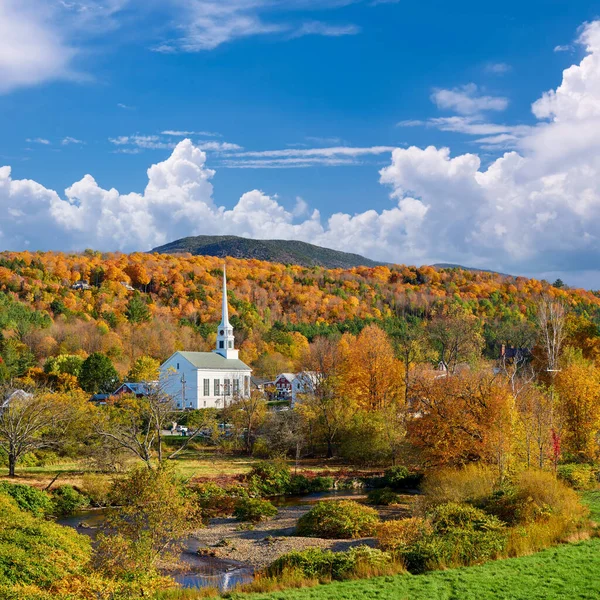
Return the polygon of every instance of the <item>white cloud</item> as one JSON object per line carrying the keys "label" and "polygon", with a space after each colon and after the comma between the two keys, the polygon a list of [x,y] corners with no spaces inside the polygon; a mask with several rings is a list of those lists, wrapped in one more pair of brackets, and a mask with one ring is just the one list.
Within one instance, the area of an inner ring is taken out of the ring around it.
{"label": "white cloud", "polygon": [[[33,181],[12,179],[9,167],[0,168],[0,211],[5,216],[0,223],[0,246],[7,248],[82,248],[92,246],[99,249],[144,250],[179,237],[203,233],[225,233],[264,238],[299,239],[388,261],[414,263],[455,262],[510,272],[536,274],[555,273],[568,281],[570,273],[594,272],[599,284],[600,237],[600,22],[585,26],[580,41],[588,51],[580,63],[565,70],[560,87],[544,94],[531,108],[541,121],[516,140],[518,151],[507,152],[484,169],[476,153],[453,156],[448,148],[393,148],[389,165],[380,170],[380,182],[390,189],[391,206],[383,211],[368,209],[355,214],[341,212],[325,217],[302,201],[288,211],[275,196],[256,189],[245,193],[232,208],[215,205],[211,180],[215,172],[206,166],[206,154],[186,139],[178,144],[167,159],[148,168],[148,183],[143,193],[127,193],[101,188],[89,174],[68,188],[63,197]],[[266,162],[326,160],[355,160],[365,155],[390,152],[389,146],[366,148],[331,147],[229,153],[223,160],[261,163]],[[511,134],[491,130],[488,142],[499,143],[498,137]],[[115,148],[130,148],[124,142]]]}
{"label": "white cloud", "polygon": [[56,27],[49,22],[48,11],[34,1],[3,0],[0,4],[0,93],[5,93],[24,86],[34,85],[51,80],[68,78],[73,76],[70,65],[76,51],[65,41]]}
{"label": "white cloud", "polygon": [[453,110],[462,115],[471,115],[478,114],[485,111],[504,111],[508,105],[508,98],[496,96],[481,95],[478,86],[472,82],[463,86],[450,89],[435,89],[431,97],[432,101],[441,109],[446,109]]}
{"label": "white cloud", "polygon": [[554,52],[565,52],[570,51],[574,48],[573,47],[572,45],[556,45],[554,48]]}
{"label": "white cloud", "polygon": [[[123,153],[136,154],[145,149],[156,150],[174,149],[177,143],[170,138],[175,137],[179,137],[179,132],[165,131],[160,135],[142,135],[138,134],[109,138],[109,142],[114,145],[119,147],[117,152]],[[199,149],[214,152],[229,152],[243,150],[242,146],[233,143],[210,140],[208,141],[200,141],[196,144]],[[166,136],[166,140],[162,135]]]}
{"label": "white cloud", "polygon": [[30,143],[34,143],[44,145],[49,145],[52,143],[47,139],[38,137],[36,138],[28,138],[27,137],[26,142]]}
{"label": "white cloud", "polygon": [[177,137],[185,137],[194,135],[210,137],[221,137],[221,134],[215,132],[201,131],[192,131],[170,130],[165,130],[160,133],[163,135]]}
{"label": "white cloud", "polygon": [[135,107],[122,103],[117,103],[117,107],[118,107],[125,110],[134,110]]}
{"label": "white cloud", "polygon": [[512,66],[507,63],[503,62],[498,62],[496,63],[490,63],[486,64],[484,70],[488,73],[499,75],[506,74],[512,70]]}
{"label": "white cloud", "polygon": [[292,35],[292,37],[300,37],[308,35],[319,35],[329,37],[336,37],[359,34],[361,30],[358,26],[352,24],[340,25],[334,25],[318,21],[310,21],[302,24]]}
{"label": "white cloud", "polygon": [[69,136],[65,137],[61,142],[62,145],[68,145],[73,144],[80,145],[85,143],[85,142],[76,138]]}

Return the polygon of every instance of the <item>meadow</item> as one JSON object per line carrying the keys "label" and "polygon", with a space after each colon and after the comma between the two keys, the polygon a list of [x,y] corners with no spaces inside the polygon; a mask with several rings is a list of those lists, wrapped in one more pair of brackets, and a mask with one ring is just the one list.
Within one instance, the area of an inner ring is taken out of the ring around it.
{"label": "meadow", "polygon": [[[600,597],[600,539],[586,541],[554,547],[530,556],[496,561],[479,566],[432,572],[422,575],[403,575],[335,583],[309,588],[290,590],[266,594],[233,594],[231,598],[249,600],[352,600],[376,598],[380,600],[545,600],[561,599],[580,600],[596,599]],[[181,596],[191,600],[194,596]]]}

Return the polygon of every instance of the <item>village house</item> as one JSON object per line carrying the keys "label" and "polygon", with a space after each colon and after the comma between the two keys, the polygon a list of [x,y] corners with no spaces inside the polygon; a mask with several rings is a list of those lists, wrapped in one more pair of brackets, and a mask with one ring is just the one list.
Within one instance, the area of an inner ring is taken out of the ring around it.
{"label": "village house", "polygon": [[281,373],[275,378],[274,384],[276,391],[276,398],[279,400],[292,400],[292,384],[296,376],[294,373]]}
{"label": "village house", "polygon": [[180,409],[223,408],[237,398],[250,396],[251,390],[250,382],[252,369],[238,358],[238,351],[235,347],[233,328],[228,319],[228,309],[225,267],[223,273],[222,319],[217,331],[216,350],[209,352],[177,351],[160,366],[160,389],[174,399],[176,407]]}
{"label": "village house", "polygon": [[303,371],[297,374],[296,374],[292,382],[291,401],[292,407],[302,394],[314,394],[318,381],[318,375],[316,372],[308,371]]}

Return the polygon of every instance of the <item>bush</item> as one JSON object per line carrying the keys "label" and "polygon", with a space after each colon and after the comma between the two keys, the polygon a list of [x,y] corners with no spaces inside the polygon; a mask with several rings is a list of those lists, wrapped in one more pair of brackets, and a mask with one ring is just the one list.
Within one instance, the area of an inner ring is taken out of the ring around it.
{"label": "bush", "polygon": [[411,489],[419,487],[423,478],[422,473],[411,473],[405,466],[394,466],[387,469],[384,473],[383,482],[385,486],[395,489]]}
{"label": "bush", "polygon": [[372,508],[362,505],[356,502],[347,500],[331,501],[318,502],[312,509],[298,520],[296,531],[297,535],[336,539],[344,539],[368,536],[373,534],[379,519],[377,511]]}
{"label": "bush", "polygon": [[396,504],[400,503],[401,499],[400,495],[395,492],[390,488],[386,487],[387,488],[380,488],[372,490],[368,493],[368,502],[371,504],[388,506],[386,505]]}
{"label": "bush", "polygon": [[291,475],[289,467],[284,461],[263,461],[254,465],[247,477],[248,485],[250,491],[255,494],[263,496],[273,496],[286,494],[289,490],[291,479]]}
{"label": "bush", "polygon": [[435,532],[439,534],[444,534],[457,529],[472,529],[478,531],[502,531],[505,527],[504,523],[494,516],[488,514],[482,510],[467,504],[448,503],[448,504],[438,506],[428,515],[432,523]]}
{"label": "bush", "polygon": [[423,482],[422,489],[425,496],[424,500],[427,506],[434,506],[439,504],[468,502],[476,504],[491,496],[497,485],[498,477],[495,471],[489,467],[472,464],[460,469],[444,469],[434,472],[428,473]]}
{"label": "bush", "polygon": [[80,510],[89,506],[90,501],[88,497],[80,493],[70,485],[62,485],[52,491],[53,509],[54,514],[59,515],[68,515],[78,510]]}
{"label": "bush", "polygon": [[573,525],[581,522],[587,514],[587,509],[580,503],[578,495],[574,490],[555,478],[553,474],[547,472],[531,470],[519,474],[513,483],[496,492],[486,501],[481,503],[484,509],[510,524],[524,524],[548,520],[553,516],[563,518]]}
{"label": "bush", "polygon": [[331,490],[334,486],[334,481],[333,477],[324,476],[308,477],[301,474],[291,475],[290,483],[286,492],[290,494],[304,494],[321,492]]}
{"label": "bush", "polygon": [[430,535],[433,531],[430,521],[423,518],[415,517],[406,519],[386,521],[380,524],[377,529],[377,539],[382,549],[393,551],[408,547],[414,544],[418,541]]}
{"label": "bush", "polygon": [[592,466],[587,464],[579,464],[572,463],[568,464],[560,465],[557,470],[558,478],[565,482],[576,490],[586,490],[594,488],[597,482],[596,477],[596,473]]}
{"label": "bush", "polygon": [[409,518],[405,524],[401,521],[393,525],[380,525],[379,537],[383,547],[393,549],[411,572],[420,573],[429,569],[472,565],[481,563],[501,555],[506,546],[507,537],[503,523],[495,517],[467,504],[451,503],[437,506],[428,516],[427,520]]}
{"label": "bush", "polygon": [[197,495],[197,502],[201,509],[203,521],[206,521],[211,518],[231,516],[234,512],[236,505],[240,499],[248,498],[248,494],[246,490],[240,486],[232,486],[225,488],[213,483],[209,482],[198,485],[194,489]]}
{"label": "bush", "polygon": [[52,512],[53,505],[50,496],[46,493],[33,487],[27,485],[2,482],[0,485],[0,493],[3,493],[12,498],[20,509],[31,513],[36,516],[43,516]]}
{"label": "bush", "polygon": [[110,505],[109,493],[110,495],[111,484],[108,478],[99,474],[93,473],[85,473],[82,479],[82,490],[85,495],[89,497],[91,504],[97,507],[104,507]]}
{"label": "bush", "polygon": [[90,539],[69,528],[63,527],[35,516],[28,510],[21,510],[15,500],[4,495],[0,495],[0,585],[10,586],[27,585],[48,589],[60,580],[70,576],[80,577],[84,574],[89,564],[91,553]]}
{"label": "bush", "polygon": [[238,521],[249,521],[254,523],[258,523],[262,520],[275,516],[278,512],[277,509],[270,501],[256,498],[244,498],[237,501],[233,514]]}
{"label": "bush", "polygon": [[366,546],[359,546],[344,552],[334,552],[317,548],[312,548],[302,551],[296,551],[283,555],[271,564],[265,571],[266,576],[278,578],[289,572],[299,572],[303,578],[317,579],[321,581],[341,580],[368,575],[372,576],[392,573],[400,570],[389,553]]}

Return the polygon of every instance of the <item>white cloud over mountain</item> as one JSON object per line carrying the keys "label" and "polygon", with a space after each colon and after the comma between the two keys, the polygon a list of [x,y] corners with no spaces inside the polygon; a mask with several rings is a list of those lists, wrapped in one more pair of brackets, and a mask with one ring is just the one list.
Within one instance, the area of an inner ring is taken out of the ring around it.
{"label": "white cloud over mountain", "polygon": [[[367,210],[358,214],[337,213],[325,219],[315,210],[286,210],[277,199],[258,190],[246,192],[231,210],[216,205],[213,200],[212,171],[206,164],[206,153],[186,139],[178,144],[167,159],[148,168],[148,183],[143,193],[123,194],[114,189],[101,189],[90,174],[67,189],[64,197],[32,180],[12,180],[9,167],[0,167],[0,248],[80,249],[91,246],[100,249],[144,250],[184,235],[226,233],[265,238],[275,237],[299,239],[384,260],[417,263],[440,261],[459,262],[496,269],[534,273],[596,270],[600,255],[600,21],[584,25],[579,41],[587,51],[580,63],[565,70],[560,86],[543,94],[531,107],[540,123],[518,134],[517,147],[483,168],[477,154],[451,155],[449,148],[393,148],[390,164],[380,171],[380,182],[391,189],[392,205],[384,211]],[[300,158],[297,152],[291,158],[279,150],[275,155],[245,152],[247,160]],[[479,134],[502,134],[493,129]]]}

